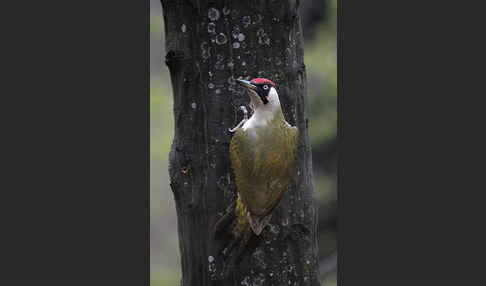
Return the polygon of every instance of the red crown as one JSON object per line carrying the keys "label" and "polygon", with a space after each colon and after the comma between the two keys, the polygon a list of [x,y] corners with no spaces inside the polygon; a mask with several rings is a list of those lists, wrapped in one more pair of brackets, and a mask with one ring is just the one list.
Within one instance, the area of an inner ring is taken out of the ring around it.
{"label": "red crown", "polygon": [[277,89],[276,86],[273,81],[270,80],[265,78],[255,78],[251,80],[252,83],[259,84],[268,83],[272,85],[275,89]]}

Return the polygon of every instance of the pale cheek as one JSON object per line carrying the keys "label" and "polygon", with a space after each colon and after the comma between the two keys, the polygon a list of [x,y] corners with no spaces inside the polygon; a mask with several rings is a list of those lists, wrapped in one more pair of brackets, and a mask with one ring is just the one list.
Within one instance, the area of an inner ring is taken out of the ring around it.
{"label": "pale cheek", "polygon": [[268,98],[270,102],[276,102],[276,98],[277,99],[275,95],[271,93],[272,94],[269,94]]}
{"label": "pale cheek", "polygon": [[272,88],[269,93],[268,96],[269,101],[275,102],[278,101],[278,96],[274,89]]}

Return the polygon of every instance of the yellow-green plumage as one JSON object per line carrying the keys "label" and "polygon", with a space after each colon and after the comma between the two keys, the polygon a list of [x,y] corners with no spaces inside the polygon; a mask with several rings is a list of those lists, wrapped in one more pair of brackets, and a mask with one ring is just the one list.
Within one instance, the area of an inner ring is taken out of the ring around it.
{"label": "yellow-green plumage", "polygon": [[235,175],[238,194],[238,199],[235,211],[237,218],[237,224],[233,230],[234,236],[240,236],[251,229],[258,235],[269,220],[273,209],[277,206],[286,191],[293,175],[294,165],[297,157],[298,135],[298,129],[289,125],[285,120],[280,109],[271,120],[264,126],[256,127],[246,130],[242,128],[237,129],[231,141],[230,148],[230,158]]}

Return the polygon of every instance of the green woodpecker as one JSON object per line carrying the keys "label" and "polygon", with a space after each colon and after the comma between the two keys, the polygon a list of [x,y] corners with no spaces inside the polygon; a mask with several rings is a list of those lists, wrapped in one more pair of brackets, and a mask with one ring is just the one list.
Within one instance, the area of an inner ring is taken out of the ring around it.
{"label": "green woodpecker", "polygon": [[247,89],[253,111],[252,116],[248,119],[246,109],[241,107],[244,113],[244,119],[234,128],[229,131],[234,133],[230,145],[230,157],[235,176],[238,196],[234,210],[236,221],[233,225],[232,235],[244,245],[253,231],[258,237],[271,218],[272,212],[284,195],[293,176],[294,164],[297,156],[298,134],[298,129],[285,121],[275,84],[270,80],[262,78],[256,78],[250,81],[238,80],[236,81]]}

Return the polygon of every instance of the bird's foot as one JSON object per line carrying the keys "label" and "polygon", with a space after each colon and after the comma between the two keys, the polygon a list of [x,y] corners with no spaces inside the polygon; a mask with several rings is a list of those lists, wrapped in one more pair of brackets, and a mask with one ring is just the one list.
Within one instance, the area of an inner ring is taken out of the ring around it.
{"label": "bird's foot", "polygon": [[248,120],[248,114],[247,110],[245,106],[240,106],[240,107],[239,109],[243,112],[244,116],[244,120]]}
{"label": "bird's foot", "polygon": [[246,122],[246,120],[242,120],[236,127],[228,129],[229,132],[233,133],[239,128]]}
{"label": "bird's foot", "polygon": [[247,110],[245,106],[240,106],[239,110],[240,109],[243,112],[244,116],[243,120],[239,123],[238,124],[238,125],[233,128],[229,129],[229,132],[233,133],[245,123],[248,119],[248,114]]}

